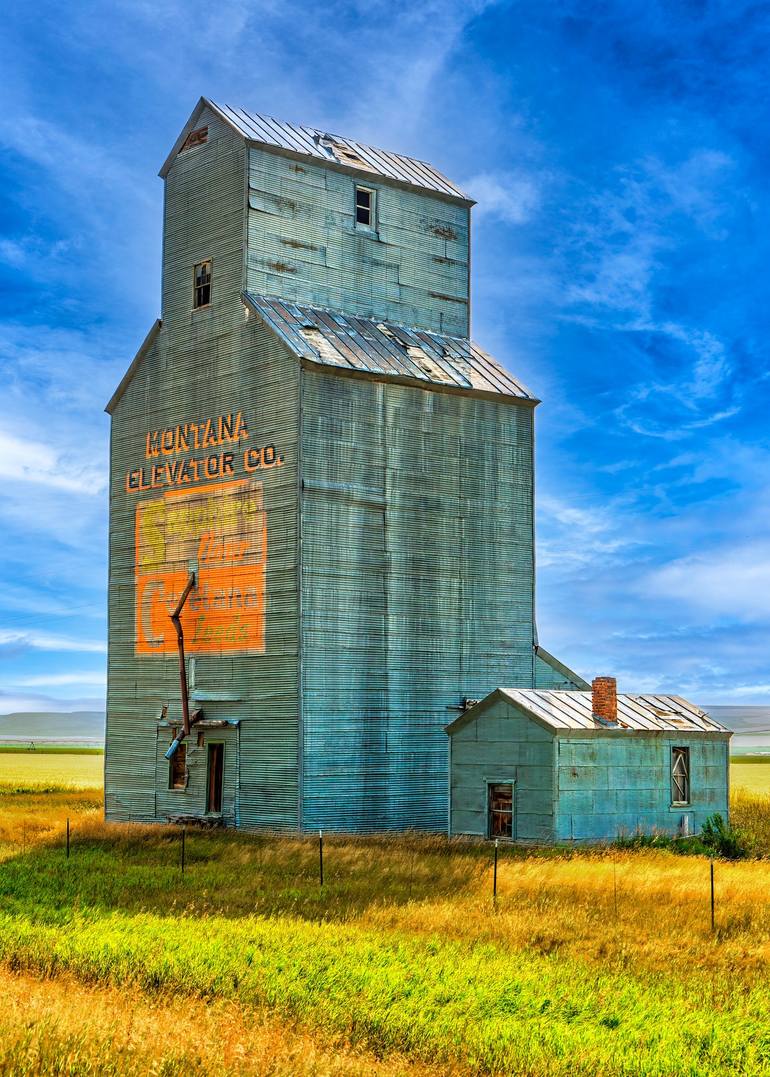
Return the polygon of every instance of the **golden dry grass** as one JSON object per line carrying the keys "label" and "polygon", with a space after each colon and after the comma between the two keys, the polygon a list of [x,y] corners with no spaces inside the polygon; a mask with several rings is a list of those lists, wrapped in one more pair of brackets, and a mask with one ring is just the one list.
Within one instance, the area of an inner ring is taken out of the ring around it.
{"label": "golden dry grass", "polygon": [[66,976],[56,980],[44,980],[0,970],[0,1075],[11,1077],[72,1074],[133,1074],[194,1075],[201,1077],[370,1077],[441,1077],[448,1072],[395,1057],[384,1060],[339,1040],[309,1034],[276,1018],[243,1008],[233,1002],[147,998],[135,990],[85,986]]}
{"label": "golden dry grass", "polygon": [[[716,861],[716,932],[710,931],[709,860],[656,849],[500,850],[497,903],[493,904],[490,846],[416,835],[358,838],[326,835],[326,886],[317,886],[317,839],[288,835],[188,832],[186,875],[178,873],[179,830],[157,826],[103,824],[99,795],[82,793],[0,795],[0,857],[5,859],[2,912],[25,922],[34,941],[36,916],[68,933],[70,910],[82,910],[110,930],[154,930],[151,923],[183,924],[186,937],[256,931],[256,923],[276,925],[276,947],[286,924],[314,948],[312,925],[349,930],[364,956],[371,941],[381,959],[405,946],[430,956],[434,945],[456,946],[457,961],[473,961],[478,946],[489,947],[489,961],[532,977],[540,961],[578,999],[607,977],[639,1000],[637,1012],[657,1015],[669,988],[695,1007],[701,1024],[713,1012],[728,1031],[750,1019],[739,1007],[770,993],[770,860]],[[198,987],[168,988],[168,998],[159,1004],[129,987],[119,991],[105,983],[93,989],[58,981],[12,981],[7,990],[0,975],[0,990],[12,1000],[32,991],[33,1005],[26,1017],[21,1001],[0,1026],[1,1074],[70,1073],[354,1074],[447,1073],[447,1061],[434,1071],[389,1055],[385,1063],[313,1028],[312,1011],[303,1026],[247,1008],[254,998],[206,1003],[194,997]],[[750,833],[755,850],[770,852],[770,799],[738,792],[732,802],[732,821]],[[62,853],[65,817],[73,820],[73,854],[67,867]],[[355,966],[353,952],[338,954],[342,984]],[[567,1073],[563,1059],[545,1069],[542,1060],[527,1073]],[[602,1050],[603,1032],[585,1038],[586,1052]],[[184,1027],[183,1050],[173,1038],[181,1020]],[[592,1072],[588,1053],[575,1072]],[[686,1073],[722,1072],[704,1064]],[[71,1057],[84,1060],[80,1069],[63,1065]],[[13,954],[15,945],[6,930],[5,952]],[[654,1072],[621,1068],[603,1070],[608,1073]],[[42,1068],[16,1069],[27,1058]],[[729,1031],[742,1049],[741,1031]],[[45,956],[42,933],[35,946]],[[394,1033],[397,1050],[408,1050]]]}

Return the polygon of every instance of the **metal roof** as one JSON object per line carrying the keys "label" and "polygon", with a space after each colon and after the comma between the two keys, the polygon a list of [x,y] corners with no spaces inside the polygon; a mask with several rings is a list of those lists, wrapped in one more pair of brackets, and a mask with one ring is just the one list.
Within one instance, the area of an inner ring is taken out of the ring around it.
{"label": "metal roof", "polygon": [[297,355],[319,364],[388,377],[404,378],[461,389],[480,391],[537,402],[528,389],[474,343],[465,338],[452,337],[325,310],[295,305],[276,298],[244,293],[244,300],[287,345]]}
{"label": "metal roof", "polygon": [[[725,727],[711,719],[708,714],[679,696],[661,695],[635,695],[617,694],[618,724],[621,728],[643,731],[673,731],[728,732]],[[512,702],[556,729],[596,729],[607,728],[607,724],[595,719],[593,715],[591,690],[581,692],[514,689],[500,689],[501,693]]]}
{"label": "metal roof", "polygon": [[265,115],[226,105],[219,105],[203,97],[159,173],[164,175],[204,107],[211,109],[250,142],[321,160],[332,165],[381,177],[420,188],[434,191],[446,196],[473,204],[473,200],[433,166],[424,161],[374,147],[317,129],[281,121]]}
{"label": "metal roof", "polygon": [[617,695],[618,723],[617,727],[594,718],[591,691],[575,691],[508,689],[503,688],[495,691],[447,727],[448,733],[474,716],[474,711],[493,698],[503,697],[542,723],[557,731],[622,729],[643,732],[671,731],[728,734],[728,730],[702,710],[681,697],[669,695]]}

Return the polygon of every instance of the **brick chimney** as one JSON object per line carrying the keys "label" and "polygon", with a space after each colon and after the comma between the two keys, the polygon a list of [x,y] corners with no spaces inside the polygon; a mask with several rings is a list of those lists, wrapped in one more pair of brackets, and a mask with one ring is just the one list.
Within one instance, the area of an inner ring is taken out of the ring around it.
{"label": "brick chimney", "polygon": [[617,724],[617,690],[616,679],[612,677],[601,676],[593,679],[592,684],[592,711],[594,716],[605,722]]}

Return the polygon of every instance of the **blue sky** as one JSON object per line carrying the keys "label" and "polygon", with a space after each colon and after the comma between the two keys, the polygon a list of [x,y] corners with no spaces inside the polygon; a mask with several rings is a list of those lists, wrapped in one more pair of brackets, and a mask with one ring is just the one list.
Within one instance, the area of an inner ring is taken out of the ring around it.
{"label": "blue sky", "polygon": [[543,398],[537,414],[538,614],[541,643],[587,676],[615,673],[622,691],[676,691],[704,703],[770,703],[770,461],[768,349],[770,6],[740,2],[468,3],[309,3],[147,0],[62,6],[42,0],[5,11],[2,38],[0,305],[0,710],[101,707],[104,693],[108,420],[103,407],[158,312],[162,186],[156,172],[200,94],[429,159],[475,195],[473,335]]}

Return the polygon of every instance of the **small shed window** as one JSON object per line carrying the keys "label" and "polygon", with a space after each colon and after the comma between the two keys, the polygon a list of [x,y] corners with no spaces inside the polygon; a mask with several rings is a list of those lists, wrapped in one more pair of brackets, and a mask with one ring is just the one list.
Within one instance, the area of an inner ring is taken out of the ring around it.
{"label": "small shed window", "polygon": [[488,829],[490,838],[513,838],[513,788],[511,783],[496,783],[488,785]]}
{"label": "small shed window", "polygon": [[211,299],[212,275],[212,263],[210,259],[194,265],[194,269],[193,308],[196,309],[210,305]]}
{"label": "small shed window", "polygon": [[375,224],[375,220],[376,198],[375,191],[366,187],[356,186],[356,225],[373,228]]}
{"label": "small shed window", "polygon": [[171,759],[169,763],[169,789],[186,789],[186,744],[182,743],[178,747]]}
{"label": "small shed window", "polygon": [[690,750],[686,747],[672,747],[672,802],[677,805],[685,805],[690,803]]}

